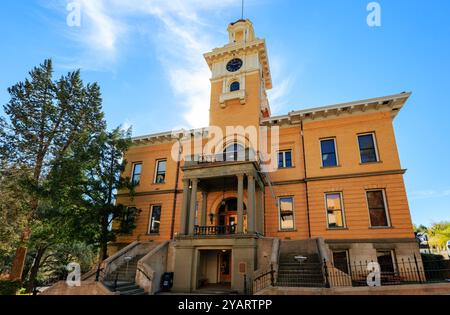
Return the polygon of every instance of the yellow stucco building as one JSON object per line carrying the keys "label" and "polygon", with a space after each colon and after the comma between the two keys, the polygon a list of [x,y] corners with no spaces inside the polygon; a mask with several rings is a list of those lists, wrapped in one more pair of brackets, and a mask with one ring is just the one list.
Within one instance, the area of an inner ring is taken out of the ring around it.
{"label": "yellow stucco building", "polygon": [[[300,256],[312,263],[323,263],[351,278],[351,263],[358,261],[376,261],[397,268],[396,261],[420,255],[415,241],[403,176],[405,171],[400,164],[392,122],[411,94],[405,93],[291,112],[282,116],[272,116],[266,91],[272,88],[268,53],[264,39],[257,38],[250,20],[240,20],[228,26],[229,43],[204,55],[211,72],[210,127],[186,132],[171,132],[135,137],[132,146],[126,154],[127,166],[123,175],[136,183],[135,196],[131,198],[126,192],[119,192],[117,201],[141,210],[133,234],[120,236],[110,249],[112,255],[104,264],[108,273],[119,273],[125,262],[137,270],[132,275],[139,286],[151,293],[158,291],[160,277],[165,272],[173,272],[173,292],[190,292],[216,286],[240,292],[253,285],[253,280],[273,266],[277,272],[278,285],[305,285],[288,267]],[[230,127],[242,126],[245,132],[226,134]],[[193,135],[192,142],[186,140],[188,135]],[[210,151],[204,152],[208,142]],[[217,137],[221,130],[225,136]]]}

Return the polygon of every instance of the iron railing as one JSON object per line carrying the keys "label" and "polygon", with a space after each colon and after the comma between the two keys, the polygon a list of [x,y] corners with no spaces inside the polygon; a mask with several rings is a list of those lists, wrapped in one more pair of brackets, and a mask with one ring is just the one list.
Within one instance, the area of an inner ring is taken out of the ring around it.
{"label": "iron railing", "polygon": [[265,272],[254,278],[250,285],[248,282],[249,282],[246,274],[244,274],[244,290],[245,294],[250,295],[252,295],[270,286],[275,286],[276,282],[276,272],[274,269],[272,263],[269,270]]}
{"label": "iron railing", "polygon": [[185,166],[190,166],[208,163],[214,163],[237,162],[258,162],[258,157],[253,149],[246,149],[241,151],[233,151],[223,152],[216,154],[209,154],[193,155],[189,157],[186,161]]}
{"label": "iron railing", "polygon": [[[374,267],[373,261],[336,261],[332,262],[324,260],[320,262],[307,263],[303,262],[293,263],[280,263],[278,272],[275,272],[272,265],[270,270],[260,275],[248,284],[249,279],[244,275],[246,294],[253,294],[270,286],[287,287],[321,287],[325,288],[334,287],[357,287],[373,285],[376,279],[373,272],[378,272]],[[413,257],[408,259],[401,259],[390,262],[386,262],[376,263],[379,267],[379,278],[381,286],[392,285],[425,284],[427,283],[450,282],[450,260],[440,259],[424,259]]]}
{"label": "iron railing", "polygon": [[[450,260],[445,260],[423,261],[414,256],[413,258],[403,259],[390,263],[379,263],[379,277],[381,285],[392,285],[415,284],[442,282],[450,282]],[[332,286],[368,286],[368,277],[375,281],[375,278],[372,277],[374,271],[372,261],[354,262],[349,263],[345,262],[324,263],[326,281]]]}
{"label": "iron railing", "polygon": [[226,235],[235,234],[236,232],[236,225],[220,225],[216,226],[195,226],[194,229],[194,235],[198,236],[219,235]]}

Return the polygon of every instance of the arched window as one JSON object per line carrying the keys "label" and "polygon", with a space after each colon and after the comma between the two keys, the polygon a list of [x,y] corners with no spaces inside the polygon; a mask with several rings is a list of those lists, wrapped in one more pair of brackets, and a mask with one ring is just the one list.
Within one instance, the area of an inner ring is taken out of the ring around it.
{"label": "arched window", "polygon": [[224,161],[244,161],[245,159],[245,148],[241,144],[235,143],[230,145],[224,150]]}
{"label": "arched window", "polygon": [[230,88],[230,92],[232,92],[240,90],[240,83],[237,81],[233,81],[235,82],[231,83]]}

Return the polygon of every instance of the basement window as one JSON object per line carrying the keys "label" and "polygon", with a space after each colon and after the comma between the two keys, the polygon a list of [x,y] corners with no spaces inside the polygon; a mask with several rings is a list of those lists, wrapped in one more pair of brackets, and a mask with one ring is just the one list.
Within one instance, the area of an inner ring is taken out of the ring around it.
{"label": "basement window", "polygon": [[340,251],[334,251],[332,252],[333,256],[332,255],[333,261],[333,266],[339,270],[347,274],[349,274],[349,269],[350,271],[349,264],[349,257],[348,250],[342,250]]}

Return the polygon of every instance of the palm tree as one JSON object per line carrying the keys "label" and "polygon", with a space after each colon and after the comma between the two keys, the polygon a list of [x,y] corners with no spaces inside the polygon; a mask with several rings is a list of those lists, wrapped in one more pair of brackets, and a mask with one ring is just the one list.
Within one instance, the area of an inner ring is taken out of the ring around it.
{"label": "palm tree", "polygon": [[450,239],[450,222],[444,221],[443,222],[435,223],[429,228],[428,229],[429,245],[435,247],[439,249],[445,248],[446,244]]}

